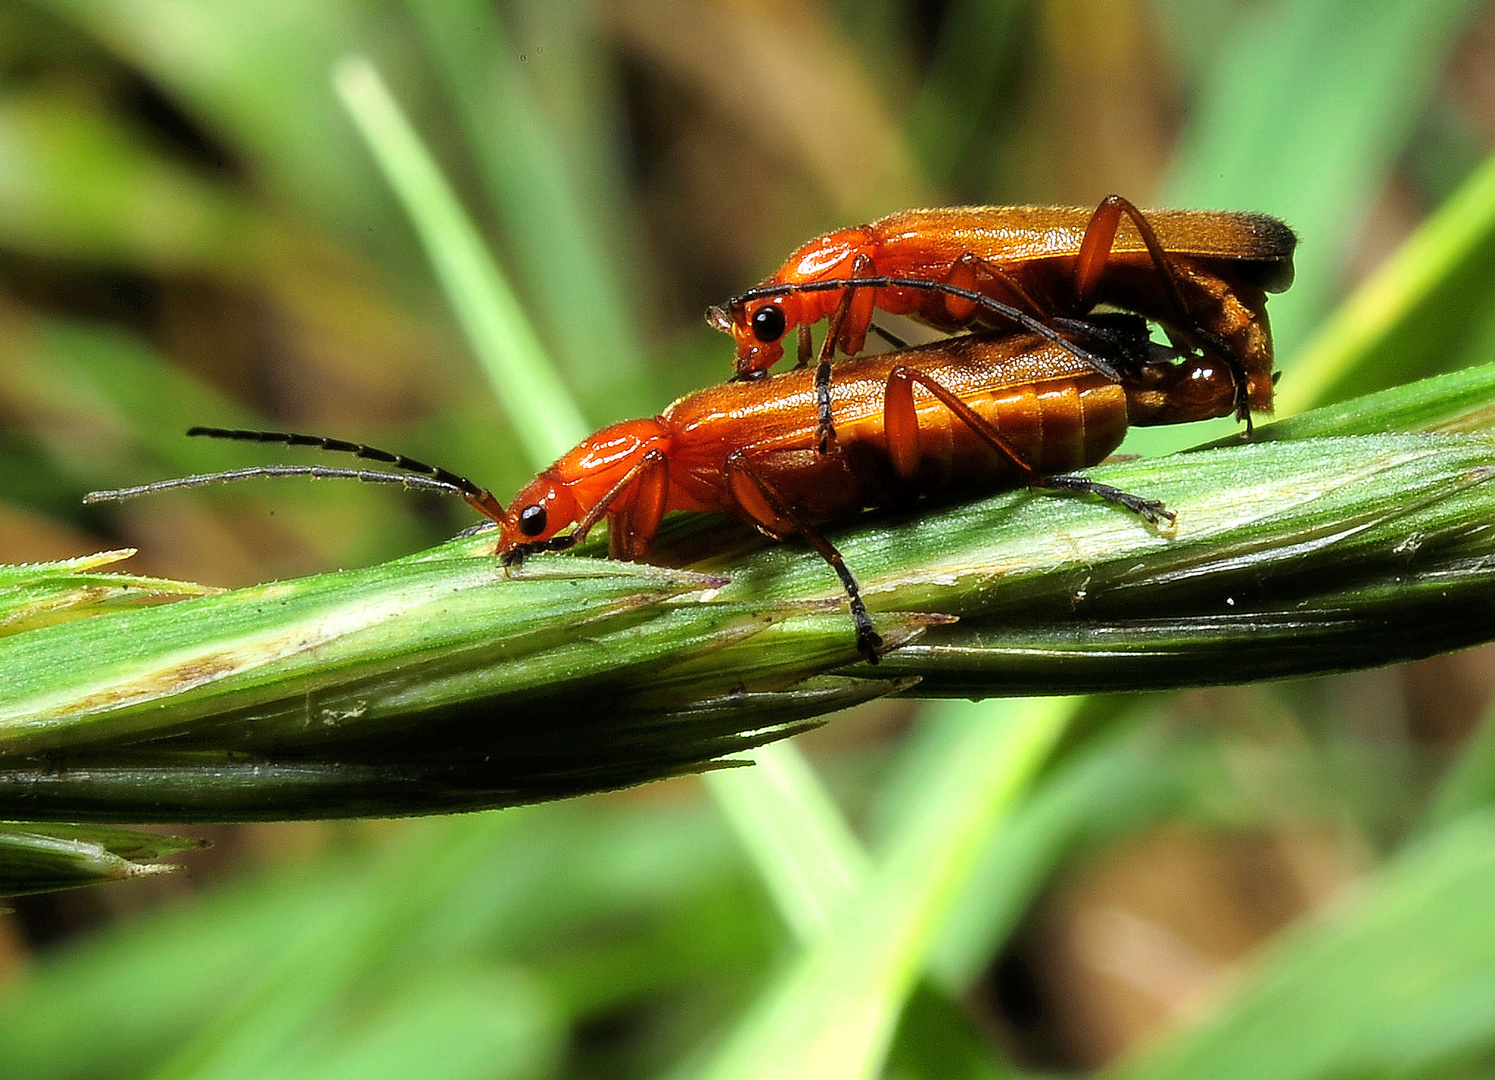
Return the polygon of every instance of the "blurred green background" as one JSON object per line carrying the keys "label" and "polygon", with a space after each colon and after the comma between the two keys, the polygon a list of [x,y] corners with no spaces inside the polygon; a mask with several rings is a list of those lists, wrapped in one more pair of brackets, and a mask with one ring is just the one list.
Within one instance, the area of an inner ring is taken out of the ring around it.
{"label": "blurred green background", "polygon": [[[531,472],[444,300],[414,235],[335,95],[329,72],[350,52],[375,61],[478,222],[592,424],[656,411],[677,394],[728,375],[732,348],[700,318],[706,306],[757,281],[808,236],[912,205],[975,202],[1092,204],[1111,191],[1145,204],[1261,210],[1285,218],[1300,234],[1298,284],[1270,305],[1290,405],[1295,366],[1335,307],[1483,162],[1495,142],[1495,11],[1471,0],[512,0],[0,0],[0,562],[51,559],[134,545],[133,570],[229,586],[385,559],[439,540],[470,522],[462,505],[350,485],[260,484],[84,509],[84,491],[269,460],[263,451],[183,440],[191,423],[298,429],[385,445],[465,473],[507,498]],[[1478,729],[1495,681],[1495,653],[1483,648],[1398,669],[1285,685],[1093,703],[998,834],[925,965],[962,1010],[920,1018],[917,995],[888,1069],[898,1076],[980,1076],[1115,1069],[1152,1076],[1495,1076],[1495,830],[1481,809],[1495,792],[1495,737]],[[794,946],[745,853],[696,780],[451,821],[218,828],[184,875],[18,901],[0,927],[0,1077],[655,1077],[701,1069]],[[801,741],[871,851],[921,810],[909,797],[928,738],[914,702],[862,707]],[[1326,400],[1495,357],[1495,241],[1483,241],[1396,330],[1373,363],[1314,387]],[[1158,452],[1230,432],[1227,423],[1151,433],[1130,448]]]}

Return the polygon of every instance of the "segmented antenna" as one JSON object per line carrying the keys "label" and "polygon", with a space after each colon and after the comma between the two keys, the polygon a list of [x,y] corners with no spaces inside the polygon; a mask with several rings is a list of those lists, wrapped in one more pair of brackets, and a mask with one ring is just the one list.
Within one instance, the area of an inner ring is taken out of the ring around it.
{"label": "segmented antenna", "polygon": [[405,487],[457,495],[486,517],[501,524],[503,520],[503,507],[489,491],[450,471],[401,455],[363,444],[305,434],[205,427],[197,426],[187,431],[188,436],[300,446],[353,454],[358,457],[387,463],[405,472],[400,474],[361,469],[332,468],[319,466],[262,466],[172,479],[121,489],[92,492],[84,497],[84,503],[115,501],[162,492],[258,478],[275,478],[299,476],[317,479],[352,479],[369,483],[395,483]]}
{"label": "segmented antenna", "polygon": [[1049,325],[1027,313],[978,292],[947,283],[928,280],[885,276],[871,276],[758,286],[728,300],[728,308],[736,308],[753,300],[809,292],[833,291],[838,289],[883,288],[915,289],[943,293],[969,301],[1042,337],[1078,358],[1112,381],[1120,381],[1120,374],[1112,365],[1065,338]]}

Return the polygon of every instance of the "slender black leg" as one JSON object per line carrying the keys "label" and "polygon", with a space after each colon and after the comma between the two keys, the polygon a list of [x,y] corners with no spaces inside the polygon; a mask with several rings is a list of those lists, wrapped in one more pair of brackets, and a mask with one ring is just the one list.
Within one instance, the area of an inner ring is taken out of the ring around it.
{"label": "slender black leg", "polygon": [[818,417],[817,427],[818,447],[821,454],[828,453],[835,440],[830,391],[833,357],[850,307],[857,290],[856,279],[867,276],[874,266],[866,255],[859,255],[853,265],[850,284],[828,323],[827,334],[822,346],[816,371],[815,383]]}
{"label": "slender black leg", "polygon": [[[917,417],[913,408],[911,384],[916,382],[923,386],[979,437],[1019,468],[1030,487],[1045,487],[1093,495],[1137,514],[1153,526],[1165,518],[1171,526],[1177,517],[1162,504],[1074,474],[1044,475],[1035,468],[987,421],[945,387],[918,369],[901,366],[890,372],[885,400],[885,427],[889,434],[890,446],[896,439],[906,439],[917,434]],[[910,461],[900,472],[907,476],[912,474],[917,461]]]}
{"label": "slender black leg", "polygon": [[1176,521],[1176,514],[1166,509],[1161,501],[1149,499],[1074,474],[1061,474],[1045,477],[1038,485],[1077,493],[1094,495],[1102,500],[1135,513],[1154,526],[1164,519],[1171,527]]}
{"label": "slender black leg", "polygon": [[874,322],[869,325],[869,329],[893,349],[902,350],[909,348],[908,343]]}
{"label": "slender black leg", "polygon": [[[849,606],[856,632],[857,648],[871,665],[879,662],[883,640],[876,630],[860,593],[859,585],[840,553],[816,528],[797,512],[741,450],[729,455],[726,465],[729,486],[737,497],[738,506],[762,530],[772,536],[782,537],[780,521],[785,521],[815,549],[837,574],[849,599]],[[763,520],[766,515],[752,505],[761,501],[776,520]],[[743,483],[752,486],[744,491]]]}

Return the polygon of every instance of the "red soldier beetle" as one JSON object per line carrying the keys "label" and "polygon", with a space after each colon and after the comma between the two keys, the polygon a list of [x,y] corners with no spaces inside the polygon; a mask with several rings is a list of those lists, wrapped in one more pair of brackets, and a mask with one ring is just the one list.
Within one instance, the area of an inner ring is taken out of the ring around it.
{"label": "red soldier beetle", "polygon": [[326,448],[386,463],[415,475],[310,466],[277,466],[182,478],[87,496],[93,502],[257,476],[345,477],[419,487],[458,495],[499,527],[494,552],[510,567],[537,553],[570,549],[606,518],[612,557],[628,560],[647,558],[663,517],[670,510],[729,512],[778,541],[801,534],[837,573],[847,594],[861,652],[874,663],[881,645],[853,574],[818,527],[869,507],[906,503],[931,492],[996,490],[1024,484],[1098,496],[1155,523],[1175,519],[1161,504],[1068,472],[1101,462],[1119,445],[1129,425],[1174,423],[1225,415],[1233,409],[1235,383],[1228,368],[1202,357],[1184,358],[1149,342],[1143,320],[1121,315],[1095,331],[1114,342],[1115,380],[1045,337],[1031,334],[970,334],[915,348],[847,361],[829,393],[839,437],[835,453],[818,452],[816,424],[809,419],[818,389],[810,369],[758,381],[718,385],[679,398],[656,417],[616,423],[588,437],[529,483],[505,509],[491,493],[454,473],[362,444],[287,433],[195,428],[188,434]]}
{"label": "red soldier beetle", "polygon": [[709,324],[734,336],[738,378],[764,372],[782,357],[785,333],[800,328],[799,363],[809,361],[806,327],[836,312],[849,288],[857,290],[822,351],[822,367],[837,348],[849,356],[862,351],[875,309],[908,316],[950,333],[983,324],[1011,327],[1010,308],[1059,326],[1062,320],[1081,319],[1102,303],[1158,322],[1173,343],[1227,363],[1235,381],[1234,415],[1251,429],[1251,412],[1270,409],[1274,360],[1264,298],[1291,285],[1296,237],[1286,225],[1268,215],[1214,211],[1141,211],[1120,196],[1110,195],[1094,211],[1070,207],[960,207],[901,211],[859,227],[823,235],[804,245],[760,285],[707,312]]}

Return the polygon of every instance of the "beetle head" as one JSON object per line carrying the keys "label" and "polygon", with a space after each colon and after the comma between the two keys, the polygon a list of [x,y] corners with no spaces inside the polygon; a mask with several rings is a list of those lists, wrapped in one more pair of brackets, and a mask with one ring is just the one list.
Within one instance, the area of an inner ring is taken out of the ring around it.
{"label": "beetle head", "polygon": [[500,529],[499,552],[504,555],[528,544],[539,544],[549,540],[562,530],[574,524],[580,515],[579,507],[568,489],[543,473],[519,492],[505,513]]}

